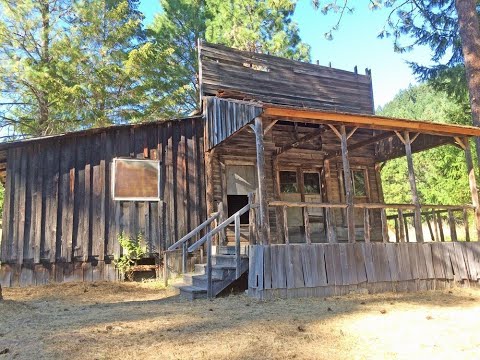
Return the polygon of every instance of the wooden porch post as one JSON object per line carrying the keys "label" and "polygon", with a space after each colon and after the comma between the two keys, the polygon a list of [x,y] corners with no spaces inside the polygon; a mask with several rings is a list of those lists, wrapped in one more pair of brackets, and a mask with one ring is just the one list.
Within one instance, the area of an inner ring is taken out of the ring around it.
{"label": "wooden porch post", "polygon": [[348,238],[349,243],[355,243],[355,225],[353,199],[354,196],[352,186],[352,180],[349,160],[348,157],[347,136],[346,129],[343,124],[340,128],[340,135],[342,156],[342,160],[344,175],[345,188],[347,208],[346,210],[347,216]]}
{"label": "wooden porch post", "polygon": [[421,220],[421,208],[417,190],[416,183],[413,161],[412,154],[410,134],[407,130],[404,133],[404,142],[406,153],[410,184],[413,203],[415,206],[415,212],[414,221],[416,237],[417,242],[424,242],[423,235]]}
{"label": "wooden porch post", "polygon": [[259,220],[260,230],[259,235],[260,239],[259,243],[263,245],[268,245],[269,241],[268,235],[269,233],[269,228],[268,209],[266,193],[265,174],[265,161],[264,148],[263,129],[263,125],[261,117],[255,117],[254,128],[256,139],[257,172],[258,180],[258,191],[259,213]]}
{"label": "wooden porch post", "polygon": [[472,203],[475,208],[475,223],[477,234],[477,240],[480,241],[480,213],[478,193],[475,175],[470,144],[467,137],[463,139],[466,160],[467,170],[469,181]]}

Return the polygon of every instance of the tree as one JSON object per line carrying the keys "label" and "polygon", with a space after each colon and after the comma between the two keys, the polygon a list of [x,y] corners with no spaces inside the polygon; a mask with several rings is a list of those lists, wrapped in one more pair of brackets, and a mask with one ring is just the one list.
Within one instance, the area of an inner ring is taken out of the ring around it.
{"label": "tree", "polygon": [[143,44],[142,22],[143,16],[137,9],[139,0],[0,0],[0,88],[0,127],[9,131],[11,135],[45,135],[116,122],[129,121],[142,113],[136,107],[137,101],[141,96],[140,75],[131,64],[138,53],[133,51]]}
{"label": "tree", "polygon": [[[448,58],[445,63],[430,68],[417,64],[411,64],[416,74],[425,79],[432,79],[441,71],[459,64],[464,64],[468,89],[472,121],[474,126],[480,127],[480,37],[479,14],[477,8],[479,1],[475,0],[379,0],[377,1],[367,1],[371,9],[377,9],[383,5],[391,10],[386,22],[386,28],[380,33],[380,37],[393,35],[395,51],[406,51],[417,45],[428,45],[432,50],[432,60],[436,63],[440,63],[449,54]],[[317,8],[321,8],[323,13],[336,12],[340,14],[340,20],[345,11],[352,11],[350,0],[342,0],[341,5],[337,4],[338,0],[322,2],[318,0],[313,0],[313,5]],[[480,138],[476,138],[476,150],[480,168]],[[413,42],[402,46],[400,39],[413,39]],[[331,30],[326,35],[331,38]],[[338,23],[334,29],[338,29]]]}
{"label": "tree", "polygon": [[301,42],[297,25],[291,20],[296,6],[294,0],[244,0],[232,1],[210,0],[160,0],[164,12],[157,15],[151,29],[152,41],[159,53],[166,56],[158,64],[158,69],[171,69],[170,73],[159,73],[156,83],[162,89],[169,89],[168,93],[163,93],[160,97],[168,106],[164,107],[163,113],[187,113],[198,109],[197,67],[198,68],[196,45],[198,39],[202,38],[210,42],[218,43],[244,50],[259,52],[305,61],[310,61],[310,47]]}
{"label": "tree", "polygon": [[[422,203],[431,204],[441,203],[446,204],[462,204],[470,202],[470,194],[463,151],[452,145],[447,145],[414,154],[415,169],[419,193]],[[430,84],[422,84],[399,92],[393,100],[378,110],[381,115],[459,124],[465,124],[470,122],[470,114],[465,112],[462,104],[452,98],[444,91],[434,89]],[[386,203],[401,203],[410,202],[410,194],[406,158],[399,158],[387,162],[382,171],[382,180],[385,199]]]}
{"label": "tree", "polygon": [[69,74],[72,70],[67,59],[62,59],[62,54],[68,54],[70,49],[69,44],[61,40],[61,23],[66,22],[71,13],[71,4],[67,1],[41,0],[37,1],[29,0],[20,1],[0,0],[0,61],[3,65],[0,69],[0,89],[1,97],[0,118],[2,128],[8,128],[14,132],[42,135],[57,131],[57,120],[62,119],[64,129],[69,127],[68,119],[64,118],[62,113],[57,110],[70,101],[76,86],[68,81]]}

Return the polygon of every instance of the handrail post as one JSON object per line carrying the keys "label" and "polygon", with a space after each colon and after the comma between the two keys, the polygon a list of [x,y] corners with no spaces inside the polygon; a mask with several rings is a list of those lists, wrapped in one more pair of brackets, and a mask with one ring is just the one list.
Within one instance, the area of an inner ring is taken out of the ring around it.
{"label": "handrail post", "polygon": [[370,216],[369,209],[365,207],[364,212],[364,238],[366,243],[369,243],[371,240],[371,233]]}
{"label": "handrail post", "polygon": [[248,194],[248,202],[250,206],[249,215],[249,244],[253,246],[256,242],[256,228],[255,211],[252,207],[255,201],[254,194],[255,193],[251,192],[249,193]]}
{"label": "handrail post", "polygon": [[164,251],[163,262],[163,275],[164,287],[166,288],[168,285],[168,272],[167,257],[168,251]]}
{"label": "handrail post", "polygon": [[207,262],[206,266],[207,278],[207,298],[211,299],[212,298],[213,298],[212,275],[212,237],[210,233],[208,233],[207,236]]}
{"label": "handrail post", "polygon": [[[219,213],[217,226],[223,222],[225,220],[224,205],[222,201],[221,201],[217,203],[218,215]],[[221,245],[225,245],[226,241],[226,232],[224,228],[219,234],[216,244],[217,244],[216,251],[217,255],[219,252],[219,248]]]}
{"label": "handrail post", "polygon": [[238,213],[235,217],[235,243],[236,263],[236,279],[238,279],[241,275],[241,256],[240,251],[241,253],[240,246],[240,216]]}
{"label": "handrail post", "polygon": [[185,241],[182,245],[182,272],[184,275],[187,271],[188,251],[187,253],[187,241]]}

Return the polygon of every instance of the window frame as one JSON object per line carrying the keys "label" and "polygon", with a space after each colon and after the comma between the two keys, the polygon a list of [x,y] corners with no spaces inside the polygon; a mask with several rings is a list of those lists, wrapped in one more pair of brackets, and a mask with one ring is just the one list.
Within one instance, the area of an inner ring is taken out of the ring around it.
{"label": "window frame", "polygon": [[[287,169],[280,169],[278,172],[278,181],[279,189],[280,193],[285,194],[300,194],[300,187],[298,175],[297,170]],[[292,192],[290,192],[282,191],[281,173],[283,172],[287,172],[294,173],[295,175],[295,183],[296,191]]]}
{"label": "window frame", "polygon": [[[370,198],[368,182],[369,181],[367,168],[363,167],[353,167],[351,169],[352,189],[354,198],[365,198],[369,199]],[[356,172],[361,173],[363,174],[364,182],[364,195],[357,195],[356,193],[355,178],[354,173]]]}
{"label": "window frame", "polygon": [[[304,195],[321,195],[322,191],[322,186],[321,175],[320,171],[312,169],[308,169],[310,170],[302,170],[303,176],[303,181]],[[306,189],[305,184],[305,174],[314,174],[317,176],[318,184],[318,192],[306,192],[305,189]]]}
{"label": "window frame", "polygon": [[[156,202],[160,201],[160,193],[161,171],[161,162],[158,160],[149,159],[127,158],[117,157],[112,160],[111,169],[111,179],[112,183],[111,185],[112,199],[115,201],[143,201]],[[151,162],[156,164],[157,170],[157,197],[128,197],[116,196],[115,190],[116,170],[116,164],[118,160],[129,162],[147,162],[145,161]]]}

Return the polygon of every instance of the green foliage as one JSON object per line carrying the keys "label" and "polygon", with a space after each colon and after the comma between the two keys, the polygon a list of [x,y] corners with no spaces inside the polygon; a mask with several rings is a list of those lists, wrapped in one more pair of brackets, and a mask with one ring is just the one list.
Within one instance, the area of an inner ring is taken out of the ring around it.
{"label": "green foliage", "polygon": [[149,31],[154,49],[159,55],[157,59],[158,68],[163,70],[156,74],[152,89],[161,105],[153,102],[148,113],[166,116],[177,113],[185,114],[198,109],[197,60],[196,44],[198,39],[202,38],[209,42],[218,43],[244,50],[259,52],[305,61],[310,61],[310,47],[301,42],[298,27],[291,19],[295,9],[295,0],[242,0],[234,1],[212,0],[160,0],[164,11],[156,17]]}
{"label": "green foliage", "polygon": [[118,237],[118,240],[123,250],[123,254],[119,258],[114,260],[114,264],[121,274],[125,276],[128,280],[132,280],[133,276],[133,268],[137,263],[138,260],[142,258],[145,254],[143,236],[140,232],[135,240],[129,236],[122,232]]}
{"label": "green foliage", "polygon": [[[452,145],[447,145],[415,154],[413,158],[416,174],[418,191],[422,204],[459,204],[470,203],[470,195],[464,155],[463,151]],[[407,118],[447,123],[466,124],[470,122],[469,114],[465,112],[462,105],[447,95],[444,91],[436,90],[430,85],[424,84],[401,91],[392,101],[376,112],[386,116]],[[381,173],[385,199],[386,203],[411,203],[411,199],[406,158],[399,158],[387,162]]]}
{"label": "green foliage", "polygon": [[144,37],[141,23],[143,16],[137,9],[139,0],[0,0],[0,92],[2,96],[0,107],[0,127],[8,130],[10,135],[45,135],[105,124],[130,121],[141,115],[141,109],[137,109],[138,99],[143,97],[140,74],[131,70],[128,63],[134,55],[133,51],[143,43]]}

